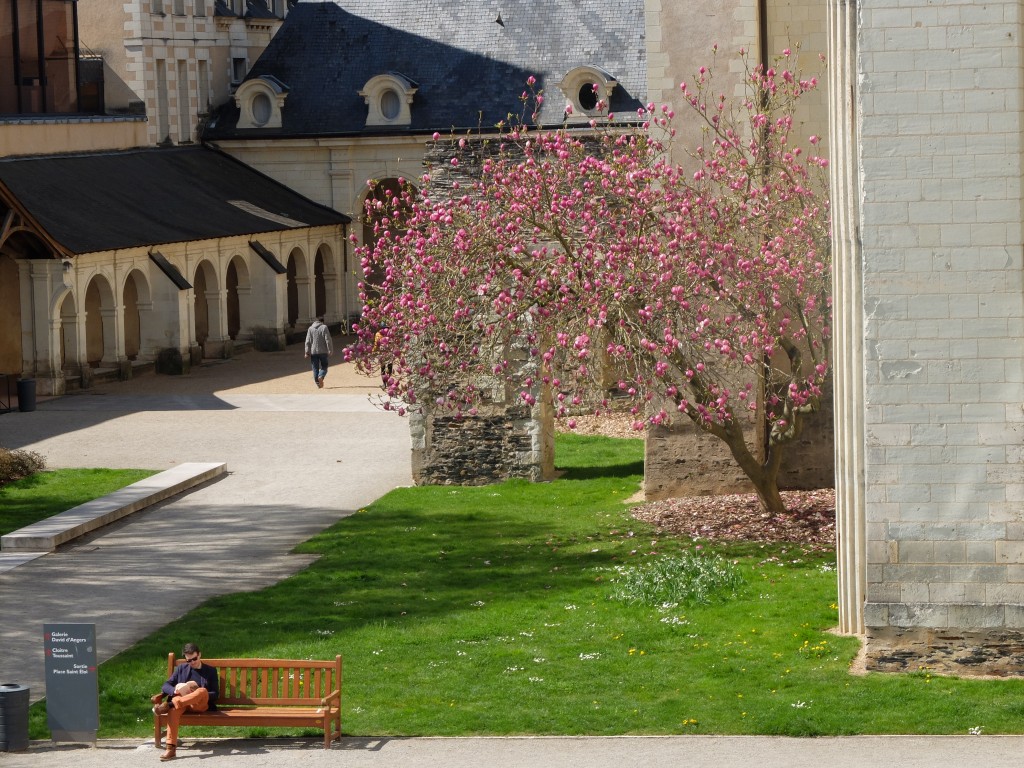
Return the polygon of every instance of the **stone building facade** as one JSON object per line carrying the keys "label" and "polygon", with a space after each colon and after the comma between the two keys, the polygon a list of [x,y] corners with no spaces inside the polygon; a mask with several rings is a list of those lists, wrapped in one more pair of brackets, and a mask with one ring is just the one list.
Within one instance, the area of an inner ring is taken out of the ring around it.
{"label": "stone building facade", "polygon": [[[380,3],[369,0],[338,0],[327,3],[299,3],[230,102],[213,114],[203,134],[206,140],[315,200],[331,206],[360,221],[370,179],[394,186],[399,178],[415,180],[423,173],[435,130],[443,135],[487,128],[515,108],[528,76],[534,75],[547,96],[540,120],[550,125],[562,124],[564,103],[571,102],[583,128],[592,116],[571,86],[577,76],[609,89],[610,111],[627,115],[649,102],[675,104],[679,83],[710,62],[715,42],[727,62],[740,47],[755,51],[753,64],[785,48],[805,50],[807,69],[817,71],[825,48],[824,6],[802,0],[742,0],[680,4],[654,0],[598,0],[584,4],[550,0],[540,5],[520,0],[503,4],[500,14],[475,2]],[[748,488],[716,441],[684,427],[665,440],[662,434],[648,444],[649,487],[656,496]],[[699,472],[679,471],[678,456],[694,454],[695,445],[731,478],[707,488]],[[414,423],[414,462],[434,466],[445,453],[431,446],[431,418],[424,428]],[[827,133],[824,88],[804,106],[804,133]],[[795,484],[829,485],[830,466],[816,467]],[[740,89],[740,69],[722,71],[722,88]],[[370,230],[357,224],[352,230],[359,242],[368,242]],[[452,471],[459,475],[463,453],[458,449],[451,454]],[[393,114],[382,100],[388,92],[395,94]],[[807,455],[829,457],[816,445]]]}
{"label": "stone building facade", "polygon": [[283,347],[287,332],[303,330],[315,315],[324,315],[329,323],[342,324],[346,316],[347,217],[308,200],[225,155],[202,147],[125,149],[117,151],[0,158],[0,297],[4,298],[0,331],[0,371],[36,380],[40,394],[57,394],[90,384],[97,375],[129,377],[134,367],[157,364],[166,353],[185,367],[204,358],[220,358],[261,336],[274,346]]}
{"label": "stone building facade", "polygon": [[867,632],[869,664],[878,668],[927,666],[1024,675],[1024,461],[1024,264],[1022,260],[1022,85],[1021,5],[1016,2],[963,3],[950,0],[829,0],[833,127],[837,358],[837,490],[839,511],[842,629]]}
{"label": "stone building facade", "polygon": [[198,141],[198,131],[213,106],[226,102],[279,28],[289,5],[285,0],[132,0],[125,2],[83,4],[78,16],[82,46],[102,58],[104,73],[104,95],[108,111],[145,114],[148,118],[147,143],[186,144]]}

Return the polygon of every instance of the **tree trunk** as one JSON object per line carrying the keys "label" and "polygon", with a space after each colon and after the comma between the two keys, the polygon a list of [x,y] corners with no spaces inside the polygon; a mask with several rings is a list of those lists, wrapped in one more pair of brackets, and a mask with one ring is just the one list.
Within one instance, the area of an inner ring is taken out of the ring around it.
{"label": "tree trunk", "polygon": [[763,509],[771,515],[776,516],[784,514],[787,510],[781,498],[778,486],[778,478],[781,466],[783,449],[781,445],[775,445],[768,448],[764,462],[759,461],[750,451],[744,437],[742,429],[732,421],[714,433],[725,441],[738,464],[753,485]]}

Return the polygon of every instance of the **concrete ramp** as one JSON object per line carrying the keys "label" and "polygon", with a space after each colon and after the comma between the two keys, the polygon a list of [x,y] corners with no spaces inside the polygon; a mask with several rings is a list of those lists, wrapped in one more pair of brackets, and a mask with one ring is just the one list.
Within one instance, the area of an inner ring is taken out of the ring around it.
{"label": "concrete ramp", "polygon": [[210,463],[188,462],[177,466],[137,482],[108,495],[83,504],[0,537],[0,549],[4,553],[16,553],[20,554],[53,552],[59,545],[111,523],[137,511],[225,473],[227,463]]}

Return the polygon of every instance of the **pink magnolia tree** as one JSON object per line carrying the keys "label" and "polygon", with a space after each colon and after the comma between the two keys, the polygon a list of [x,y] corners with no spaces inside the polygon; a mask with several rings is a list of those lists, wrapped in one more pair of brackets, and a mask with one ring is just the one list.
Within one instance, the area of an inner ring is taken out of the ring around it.
{"label": "pink magnolia tree", "polygon": [[[347,352],[369,374],[385,359],[393,365],[386,386],[386,407],[415,408],[423,404],[473,416],[496,381],[509,388],[527,406],[549,397],[555,413],[573,427],[573,415],[607,410],[611,394],[630,397],[637,430],[685,417],[725,442],[769,512],[785,511],[777,483],[784,447],[801,433],[806,416],[819,408],[822,384],[829,372],[830,270],[826,161],[815,154],[816,136],[801,147],[793,135],[795,105],[815,84],[787,68],[788,50],[771,69],[748,68],[742,99],[714,94],[711,71],[702,69],[693,83],[680,86],[690,116],[702,125],[702,141],[673,160],[672,109],[651,105],[634,117],[580,129],[543,130],[521,121],[499,126],[498,135],[446,141],[450,159],[430,169],[418,187],[368,201],[368,215],[375,223],[375,244],[360,249],[365,275],[364,310],[356,342]],[[527,109],[544,95],[525,93]]]}

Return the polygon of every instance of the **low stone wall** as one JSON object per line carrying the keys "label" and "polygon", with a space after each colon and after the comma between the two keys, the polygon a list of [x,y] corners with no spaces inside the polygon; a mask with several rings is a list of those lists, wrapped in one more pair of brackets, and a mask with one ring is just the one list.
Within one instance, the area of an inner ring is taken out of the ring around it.
{"label": "low stone wall", "polygon": [[1024,631],[1004,628],[965,631],[952,629],[912,628],[883,627],[868,629],[865,650],[865,667],[867,671],[896,672],[928,671],[934,673],[967,677],[989,676],[1006,677],[1024,677]]}
{"label": "low stone wall", "polygon": [[410,414],[410,429],[413,443],[412,456],[412,470],[414,482],[419,485],[484,485],[519,477],[536,482],[552,479],[554,475],[554,433],[552,419],[543,417],[540,408],[512,407],[504,410],[494,409],[486,415],[456,417],[435,415],[429,412]]}

